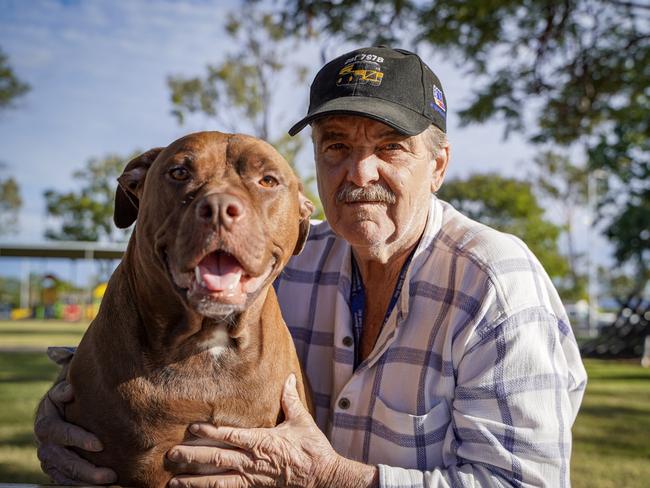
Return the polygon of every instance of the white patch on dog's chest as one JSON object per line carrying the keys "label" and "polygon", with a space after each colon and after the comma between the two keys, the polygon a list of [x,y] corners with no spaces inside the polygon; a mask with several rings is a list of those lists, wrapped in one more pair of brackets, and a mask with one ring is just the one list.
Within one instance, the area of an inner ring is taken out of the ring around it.
{"label": "white patch on dog's chest", "polygon": [[199,345],[202,347],[209,350],[212,355],[216,360],[226,349],[231,341],[225,326],[221,325],[214,329],[210,337],[209,337]]}

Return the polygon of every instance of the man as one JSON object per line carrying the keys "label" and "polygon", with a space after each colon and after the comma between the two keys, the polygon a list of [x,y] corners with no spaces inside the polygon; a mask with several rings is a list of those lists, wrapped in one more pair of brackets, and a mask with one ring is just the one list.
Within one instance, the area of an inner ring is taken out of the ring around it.
{"label": "man", "polygon": [[[167,454],[171,460],[200,466],[210,474],[179,476],[169,486],[199,487],[290,486],[568,486],[572,426],[584,391],[586,377],[568,321],[556,291],[537,260],[520,240],[470,220],[434,196],[442,183],[451,151],[446,136],[446,100],[439,80],[417,55],[401,50],[377,47],[354,50],[325,65],[312,82],[309,113],[289,131],[293,135],[311,123],[319,191],[328,221],[315,226],[303,253],[292,260],[275,286],[303,366],[312,385],[316,409],[316,424],[299,403],[291,377],[282,396],[286,421],[276,428],[244,430],[197,424],[190,430],[206,441],[204,446],[177,446]],[[41,429],[40,458],[57,481],[110,482],[111,473],[79,460],[60,445],[102,448],[93,436],[46,413],[48,429]],[[72,392],[61,386],[49,394],[57,403],[71,399]],[[231,445],[232,449],[213,447],[216,440]],[[52,413],[55,403],[45,402]]]}

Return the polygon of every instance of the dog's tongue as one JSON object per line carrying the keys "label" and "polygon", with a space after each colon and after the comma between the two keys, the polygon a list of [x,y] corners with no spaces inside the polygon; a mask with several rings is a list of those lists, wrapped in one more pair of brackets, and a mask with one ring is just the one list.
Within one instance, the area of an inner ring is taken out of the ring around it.
{"label": "dog's tongue", "polygon": [[239,285],[243,270],[239,262],[231,255],[221,252],[212,253],[205,257],[198,265],[198,272],[205,287],[212,292],[227,291],[233,291]]}

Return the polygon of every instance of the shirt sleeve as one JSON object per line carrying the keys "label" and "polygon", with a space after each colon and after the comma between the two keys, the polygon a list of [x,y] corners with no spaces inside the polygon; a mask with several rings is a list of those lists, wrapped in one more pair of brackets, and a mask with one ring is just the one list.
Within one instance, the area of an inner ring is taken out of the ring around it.
{"label": "shirt sleeve", "polygon": [[379,465],[380,486],[387,488],[426,487],[529,486],[570,487],[571,428],[584,392],[586,376],[571,329],[543,306],[521,310],[492,326],[484,319],[475,329],[457,366],[455,396],[452,402],[451,424],[445,436],[443,452],[444,465],[429,472]]}

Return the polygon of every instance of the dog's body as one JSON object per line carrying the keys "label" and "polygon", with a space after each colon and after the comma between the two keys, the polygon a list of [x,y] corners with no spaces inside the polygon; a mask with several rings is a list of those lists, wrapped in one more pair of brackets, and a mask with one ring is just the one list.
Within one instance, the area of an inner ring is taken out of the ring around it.
{"label": "dog's body", "polygon": [[300,193],[298,181],[286,162],[267,144],[250,137],[212,132],[192,134],[163,149],[152,150],[130,162],[121,178],[116,201],[115,223],[125,228],[137,217],[137,225],[121,264],[111,278],[98,315],[86,332],[70,366],[68,377],[75,389],[75,401],[66,407],[65,418],[95,433],[106,446],[102,453],[79,452],[93,463],[116,470],[119,484],[163,487],[179,468],[164,457],[171,446],[190,440],[186,427],[196,420],[241,427],[272,427],[282,420],[280,401],[282,387],[289,373],[296,373],[300,397],[310,408],[293,343],[282,317],[271,283],[289,259],[304,243],[311,205]]}

